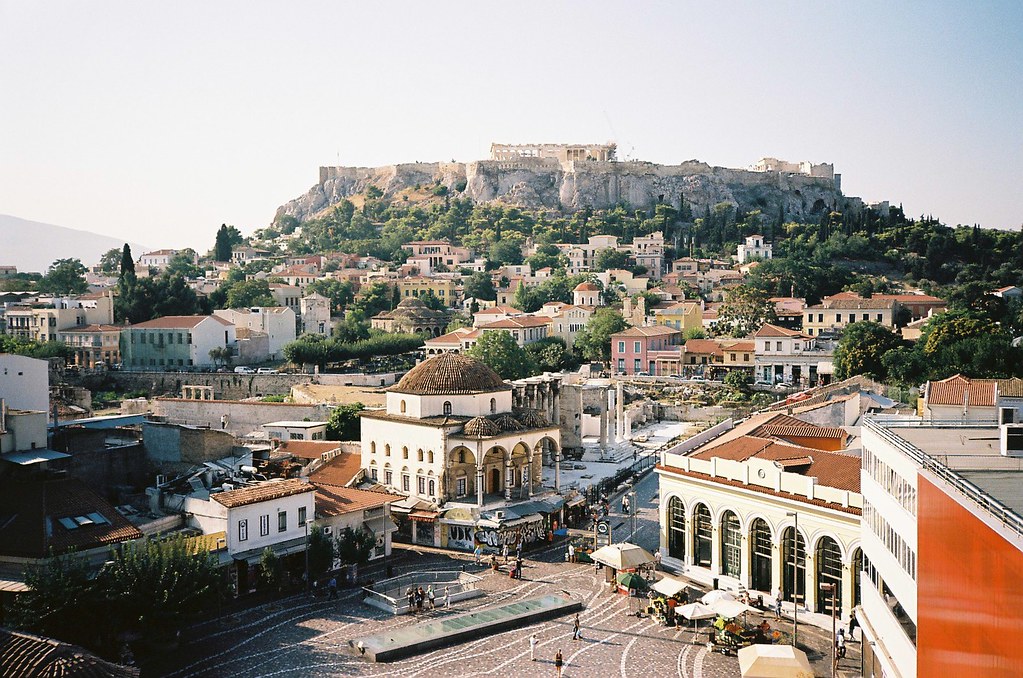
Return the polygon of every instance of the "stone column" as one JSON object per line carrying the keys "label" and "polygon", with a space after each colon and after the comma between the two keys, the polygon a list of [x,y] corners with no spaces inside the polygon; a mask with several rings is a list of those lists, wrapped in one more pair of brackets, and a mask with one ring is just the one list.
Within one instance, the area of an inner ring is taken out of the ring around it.
{"label": "stone column", "polygon": [[556,492],[560,493],[561,489],[560,480],[560,472],[561,450],[560,445],[554,452],[554,460],[555,474],[554,479]]}
{"label": "stone column", "polygon": [[624,400],[623,383],[619,380],[616,384],[615,399],[616,418],[615,431],[615,441],[620,444],[625,439],[626,431],[625,421]]}
{"label": "stone column", "polygon": [[807,549],[805,550],[804,591],[805,589],[804,602],[806,609],[812,612],[816,611],[817,596],[824,594],[816,590],[816,565],[815,556]]}
{"label": "stone column", "polygon": [[503,472],[504,477],[503,480],[505,491],[504,493],[506,502],[512,499],[511,494],[514,483],[514,477],[510,472],[512,468],[511,454],[509,451],[504,459]]}
{"label": "stone column", "polygon": [[769,594],[773,597],[777,591],[782,589],[784,565],[783,559],[784,555],[784,549],[782,548],[781,535],[779,535],[772,545],[772,582]]}
{"label": "stone column", "polygon": [[745,533],[740,537],[740,583],[747,591],[751,590],[751,545],[749,535]]}
{"label": "stone column", "polygon": [[602,395],[601,401],[600,422],[599,438],[600,454],[602,459],[604,458],[608,447],[609,410],[609,393],[605,391]]}
{"label": "stone column", "polygon": [[478,465],[476,472],[477,505],[479,507],[483,507],[483,493],[484,471],[482,467]]}
{"label": "stone column", "polygon": [[720,576],[723,572],[723,556],[721,540],[720,521],[715,521],[712,525],[712,534],[711,563],[710,567],[711,573],[715,576]]}
{"label": "stone column", "polygon": [[[532,455],[526,455],[526,464],[529,468],[528,478],[529,496],[531,500],[533,497],[533,459],[536,455],[535,450]],[[541,451],[541,455],[543,454]]]}

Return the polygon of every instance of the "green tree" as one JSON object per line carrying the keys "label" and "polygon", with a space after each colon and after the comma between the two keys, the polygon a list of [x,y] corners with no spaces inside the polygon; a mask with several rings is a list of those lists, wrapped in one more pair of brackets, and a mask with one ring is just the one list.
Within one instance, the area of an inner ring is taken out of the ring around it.
{"label": "green tree", "polygon": [[517,344],[508,331],[501,331],[483,332],[476,344],[467,351],[468,354],[482,361],[496,371],[502,378],[511,380],[523,378],[535,374],[536,370],[528,353]]}
{"label": "green tree", "polygon": [[376,540],[373,534],[361,528],[346,527],[336,538],[335,547],[335,553],[339,561],[343,564],[358,566],[367,563],[376,544]]}
{"label": "green tree", "polygon": [[8,623],[17,628],[89,647],[95,647],[98,639],[97,632],[104,623],[102,599],[92,582],[92,571],[86,558],[72,551],[62,555],[52,555],[41,566],[28,568],[25,573],[25,582],[28,590],[14,598]]}
{"label": "green tree", "polygon": [[381,312],[393,309],[396,304],[394,297],[394,288],[386,282],[375,282],[361,290],[359,294],[350,306],[351,312],[357,314],[360,320],[366,320]]}
{"label": "green tree", "polygon": [[330,414],[327,425],[327,440],[360,440],[361,418],[358,414],[365,409],[363,403],[351,403],[335,407]]}
{"label": "green tree", "polygon": [[557,372],[577,366],[578,362],[568,349],[563,339],[559,337],[547,337],[525,346],[525,349],[540,372]]}
{"label": "green tree", "polygon": [[591,270],[599,272],[616,269],[623,269],[628,265],[629,257],[629,253],[611,248],[606,248],[599,251],[595,258]]}
{"label": "green tree", "polygon": [[490,301],[496,300],[496,290],[493,284],[493,280],[490,274],[484,271],[474,272],[463,280],[463,284],[464,296],[473,298]]}
{"label": "green tree", "polygon": [[342,343],[350,344],[370,338],[370,324],[364,321],[359,320],[353,316],[349,316],[335,326],[332,331],[333,338]]}
{"label": "green tree", "polygon": [[231,234],[226,224],[222,224],[216,235],[215,243],[213,253],[214,260],[220,262],[227,262],[231,261],[233,249],[231,239]]}
{"label": "green tree", "polygon": [[888,374],[882,359],[885,354],[901,346],[900,338],[881,324],[867,321],[860,321],[848,325],[844,330],[834,354],[835,376],[840,380],[859,375],[864,375],[880,381],[886,381]]}
{"label": "green tree", "polygon": [[566,269],[567,259],[562,253],[560,249],[554,244],[544,244],[538,246],[534,254],[526,259],[526,263],[530,264],[532,271],[537,271],[544,268],[561,269]]}
{"label": "green tree", "polygon": [[518,234],[510,234],[490,246],[488,260],[494,262],[501,264],[516,265],[521,264],[523,260],[522,251],[524,240],[522,236]]}
{"label": "green tree", "polygon": [[101,272],[108,275],[113,275],[119,273],[119,265],[121,260],[122,252],[121,248],[112,248],[102,255],[99,262],[99,267]]}
{"label": "green tree", "polygon": [[574,344],[575,349],[584,359],[608,365],[611,359],[611,335],[628,329],[629,325],[617,310],[609,308],[600,308],[590,319],[585,328],[577,334]]}
{"label": "green tree", "polygon": [[285,581],[285,573],[284,564],[271,547],[265,547],[261,554],[259,566],[259,575],[258,580],[260,590],[274,594],[278,594],[283,590]]}
{"label": "green tree", "polygon": [[921,338],[924,356],[933,357],[945,347],[960,340],[988,335],[996,335],[1001,332],[1000,328],[985,318],[981,318],[967,311],[949,311],[937,315],[931,318],[924,327]]}
{"label": "green tree", "polygon": [[731,369],[725,376],[723,381],[725,385],[745,394],[750,391],[750,386],[753,382],[752,376],[744,370],[738,369]]}
{"label": "green tree", "polygon": [[200,267],[196,265],[197,255],[195,251],[189,248],[185,248],[173,256],[163,274],[169,276],[180,275],[186,278],[198,278],[202,276],[204,272]]}
{"label": "green tree", "polygon": [[306,294],[313,293],[317,293],[329,299],[332,311],[338,312],[344,309],[355,297],[354,287],[351,282],[338,280],[333,278],[314,280],[306,289]]}
{"label": "green tree", "polygon": [[221,364],[228,365],[232,361],[233,355],[233,349],[229,346],[224,346],[222,347],[215,347],[209,350],[208,355],[215,365]]}
{"label": "green tree", "polygon": [[261,306],[272,306],[276,304],[270,291],[269,284],[264,280],[245,280],[231,285],[227,292],[227,308],[245,308]]}
{"label": "green tree", "polygon": [[445,310],[447,307],[446,303],[435,295],[432,291],[428,290],[423,294],[419,295],[419,300],[423,302],[429,308],[433,310]]}
{"label": "green tree", "polygon": [[85,280],[86,268],[78,258],[59,259],[52,263],[47,272],[37,283],[36,288],[39,292],[65,295],[82,294],[88,290],[88,286]]}
{"label": "green tree", "polygon": [[310,530],[308,549],[309,569],[310,580],[316,580],[323,576],[332,566],[334,559],[334,543],[330,536],[326,534],[321,526],[315,525]]}
{"label": "green tree", "polygon": [[741,285],[728,291],[724,304],[718,309],[719,321],[716,328],[718,334],[740,338],[749,336],[759,329],[763,324],[775,322],[777,318],[774,304],[765,293],[758,289],[745,285]]}
{"label": "green tree", "polygon": [[707,333],[703,327],[691,327],[684,331],[683,338],[686,342],[691,339],[703,339],[707,338]]}

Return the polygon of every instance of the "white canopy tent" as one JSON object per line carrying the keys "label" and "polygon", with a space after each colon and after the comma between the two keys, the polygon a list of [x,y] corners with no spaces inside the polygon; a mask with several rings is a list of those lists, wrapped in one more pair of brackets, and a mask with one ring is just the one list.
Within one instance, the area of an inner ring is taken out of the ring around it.
{"label": "white canopy tent", "polygon": [[741,674],[742,678],[814,678],[814,673],[806,654],[802,651],[790,645],[778,645],[757,644],[737,650]]}
{"label": "white canopy tent", "polygon": [[682,581],[670,576],[665,576],[651,587],[653,591],[668,597],[672,597],[685,590],[688,586]]}
{"label": "white canopy tent", "polygon": [[617,544],[610,544],[594,551],[589,557],[594,561],[619,570],[635,569],[647,564],[654,562],[654,556],[640,546],[624,542]]}
{"label": "white canopy tent", "polygon": [[708,606],[722,617],[729,619],[733,619],[746,612],[753,611],[753,608],[735,600],[728,600],[723,599],[715,601]]}
{"label": "white canopy tent", "polygon": [[700,601],[706,605],[710,606],[717,602],[722,600],[735,602],[736,600],[732,594],[723,590],[713,590],[703,595]]}

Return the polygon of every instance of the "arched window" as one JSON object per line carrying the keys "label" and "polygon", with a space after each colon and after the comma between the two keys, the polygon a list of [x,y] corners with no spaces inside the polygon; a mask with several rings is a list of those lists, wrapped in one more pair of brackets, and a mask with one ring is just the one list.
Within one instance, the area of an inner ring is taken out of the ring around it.
{"label": "arched window", "polygon": [[428,463],[434,463],[434,452],[430,449],[427,453],[427,459]]}
{"label": "arched window", "polygon": [[490,402],[490,410],[491,414],[496,413],[496,399],[491,397]]}
{"label": "arched window", "polygon": [[417,461],[419,462],[423,462],[424,460],[424,453],[422,449],[418,449],[417,456]]}
{"label": "arched window", "polygon": [[450,401],[445,401],[443,404],[443,415],[451,415],[452,411],[452,405]]}
{"label": "arched window", "polygon": [[860,580],[861,572],[864,568],[864,562],[863,553],[861,548],[857,548],[853,553],[852,563],[853,573],[853,607],[857,606],[861,604],[860,593]]}
{"label": "arched window", "polygon": [[801,534],[797,534],[794,527],[785,528],[782,539],[783,563],[783,599],[787,601],[794,601],[803,602],[805,594],[805,544]]}
{"label": "arched window", "polygon": [[385,444],[385,456],[389,457],[391,453],[391,449],[389,444]]}
{"label": "arched window", "polygon": [[694,565],[709,567],[712,561],[713,540],[712,531],[712,523],[709,508],[704,504],[698,504],[694,511],[693,527],[694,559]]}
{"label": "arched window", "polygon": [[461,463],[465,463],[465,451],[463,450],[459,450],[458,455],[458,462]]}
{"label": "arched window", "polygon": [[405,412],[406,414],[406,401],[401,399],[400,404],[400,413],[404,414]]}
{"label": "arched window", "polygon": [[733,511],[726,511],[721,520],[721,552],[722,574],[732,577],[739,577],[741,569],[741,529],[739,519]]}
{"label": "arched window", "polygon": [[750,530],[751,570],[751,590],[772,592],[772,537],[770,528],[765,520],[759,518],[754,520]]}
{"label": "arched window", "polygon": [[834,597],[836,609],[836,615],[840,615],[842,600],[842,572],[841,551],[835,540],[827,536],[819,538],[815,551],[816,580],[818,594],[817,599],[816,611],[823,614],[831,614],[832,594],[820,591],[822,584],[829,583],[836,587]]}
{"label": "arched window", "polygon": [[685,554],[685,535],[686,523],[685,508],[680,498],[676,497],[672,497],[669,501],[668,508],[668,553],[669,557],[684,560]]}
{"label": "arched window", "polygon": [[376,443],[373,441],[371,441],[370,446],[370,450],[372,454],[376,454]]}
{"label": "arched window", "polygon": [[402,451],[403,455],[403,459],[408,459],[408,450],[407,446],[403,446]]}
{"label": "arched window", "polygon": [[428,495],[432,497],[436,495],[435,488],[436,490],[435,480],[431,479],[429,481],[429,490]]}

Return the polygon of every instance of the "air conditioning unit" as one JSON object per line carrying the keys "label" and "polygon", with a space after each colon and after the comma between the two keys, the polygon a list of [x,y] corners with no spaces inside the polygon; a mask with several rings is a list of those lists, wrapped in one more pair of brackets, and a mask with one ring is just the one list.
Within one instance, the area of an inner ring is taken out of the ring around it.
{"label": "air conditioning unit", "polygon": [[333,527],[328,525],[323,527],[323,534],[328,536],[333,534]]}
{"label": "air conditioning unit", "polygon": [[1000,451],[1003,456],[1012,457],[1023,457],[1023,423],[1019,424],[1005,424],[1000,427]]}
{"label": "air conditioning unit", "polygon": [[497,510],[496,512],[495,510],[495,515],[496,519],[501,520],[503,520],[505,516],[505,512],[502,510]]}

